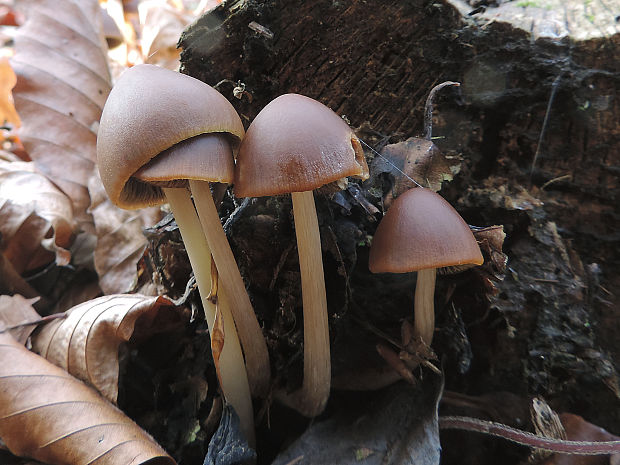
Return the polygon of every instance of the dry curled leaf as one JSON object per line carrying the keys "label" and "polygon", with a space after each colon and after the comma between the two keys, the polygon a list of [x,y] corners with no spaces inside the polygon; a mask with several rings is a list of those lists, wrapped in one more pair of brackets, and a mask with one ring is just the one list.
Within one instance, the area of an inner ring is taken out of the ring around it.
{"label": "dry curled leaf", "polygon": [[438,192],[443,181],[452,181],[454,172],[459,168],[455,165],[442,154],[435,144],[428,140],[419,138],[410,138],[401,142],[387,145],[381,152],[381,157],[374,158],[372,170],[374,174],[388,173],[392,182],[391,192],[386,199],[386,207],[392,199],[397,197],[404,192],[416,186],[412,179],[422,185]]}
{"label": "dry curled leaf", "polygon": [[48,323],[32,336],[33,350],[54,364],[62,368],[74,376],[93,386],[108,399],[115,403],[117,398],[119,365],[118,356],[119,346],[130,339],[156,333],[169,328],[170,323],[179,322],[183,314],[174,303],[164,297],[150,297],[134,294],[105,296],[81,304],[68,310],[66,318]]}
{"label": "dry curled leaf", "polygon": [[25,348],[6,333],[0,333],[0,436],[10,451],[19,456],[31,457],[52,465],[113,465],[124,464],[139,465],[148,461],[149,465],[174,465],[174,461],[152,438],[125,415],[80,381]]}
{"label": "dry curled leaf", "polygon": [[508,259],[507,255],[503,252],[503,246],[506,235],[504,231],[503,225],[495,225],[486,227],[476,228],[472,231],[482,251],[487,254],[491,259],[491,261],[495,268],[500,273],[504,273],[506,269]]}
{"label": "dry curled leaf", "polygon": [[88,229],[91,221],[86,211],[90,202],[87,185],[96,161],[96,130],[103,106],[111,87],[106,53],[107,49],[101,32],[99,4],[94,0],[22,0],[20,6],[27,19],[15,36],[15,54],[11,62],[17,76],[17,84],[13,91],[16,108],[22,120],[22,127],[19,134],[25,148],[40,170],[62,188],[72,200],[76,218],[83,229]]}
{"label": "dry curled leaf", "polygon": [[68,250],[73,237],[74,223],[71,200],[60,189],[41,174],[24,168],[30,163],[22,162],[0,162],[0,231],[2,238],[0,250],[13,265],[16,271],[21,274],[34,270],[55,260],[58,265],[68,265],[71,256]]}

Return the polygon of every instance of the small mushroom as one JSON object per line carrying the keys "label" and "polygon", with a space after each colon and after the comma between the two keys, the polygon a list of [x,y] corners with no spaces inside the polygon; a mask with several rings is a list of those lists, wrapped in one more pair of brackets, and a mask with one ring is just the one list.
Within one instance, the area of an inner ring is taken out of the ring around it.
{"label": "small mushroom", "polygon": [[[138,65],[124,72],[109,95],[102,114],[97,142],[98,165],[102,181],[112,202],[123,208],[133,209],[168,202],[178,224],[197,281],[211,334],[215,320],[215,305],[207,298],[211,289],[211,253],[220,274],[221,315],[224,322],[225,342],[219,358],[219,370],[221,386],[225,399],[233,405],[240,417],[243,429],[251,443],[253,436],[253,414],[249,388],[256,392],[265,392],[270,377],[267,347],[235,262],[218,260],[216,253],[229,248],[225,234],[213,237],[205,234],[187,188],[189,179],[207,187],[201,193],[213,206],[214,214],[207,221],[222,229],[208,186],[209,182],[231,182],[234,171],[233,151],[244,134],[243,126],[234,108],[221,94],[202,82],[185,75],[150,65]],[[238,283],[231,282],[229,276],[237,274]],[[244,350],[242,354],[239,338]]]}
{"label": "small mushroom", "polygon": [[307,416],[312,417],[322,413],[329,396],[331,372],[327,307],[319,230],[313,193],[314,189],[349,176],[368,177],[368,170],[360,142],[346,123],[326,106],[310,98],[295,94],[285,94],[273,100],[259,113],[251,124],[241,145],[236,165],[234,189],[238,197],[279,195],[291,192],[300,266],[304,322],[304,376],[301,390],[281,396],[283,401]]}
{"label": "small mushroom", "polygon": [[417,271],[417,279],[414,306],[414,333],[430,346],[434,331],[434,295],[436,272],[456,272],[484,262],[478,245],[469,227],[452,206],[434,191],[424,188],[414,188],[404,193],[395,200],[378,226],[373,239],[369,257],[369,268],[372,273],[401,273]]}

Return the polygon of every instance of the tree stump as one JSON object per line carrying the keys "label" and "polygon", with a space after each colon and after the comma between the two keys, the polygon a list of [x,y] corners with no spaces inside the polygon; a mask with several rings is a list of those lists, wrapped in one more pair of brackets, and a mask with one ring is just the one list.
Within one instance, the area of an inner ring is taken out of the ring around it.
{"label": "tree stump", "polygon": [[[365,0],[227,1],[192,24],[180,39],[182,71],[218,88],[232,102],[247,125],[270,100],[283,93],[300,93],[319,100],[347,120],[363,140],[377,148],[423,134],[424,102],[433,85],[448,80],[461,82],[461,88],[441,91],[433,117],[434,142],[448,158],[460,161],[460,173],[440,191],[472,225],[503,224],[507,235],[504,247],[509,266],[491,293],[483,290],[484,276],[474,273],[439,285],[437,349],[445,358],[447,388],[474,394],[504,390],[524,396],[543,395],[558,409],[577,413],[612,431],[620,432],[620,392],[615,361],[620,354],[618,317],[620,274],[620,182],[620,38],[618,22],[601,1],[586,2],[581,15],[566,2],[508,2],[498,7],[471,5],[458,0]],[[240,205],[227,199],[222,215],[230,221],[228,232],[270,342],[277,373],[289,384],[298,383],[301,350],[300,301],[290,205],[287,199],[264,199]],[[323,248],[335,352],[355,321],[393,333],[401,318],[411,318],[412,276],[391,280],[373,277],[367,270],[368,241],[381,215],[366,211],[353,192],[345,190],[344,197],[316,196],[322,218]],[[359,185],[358,193],[380,212],[385,206],[367,185]],[[369,307],[380,307],[379,316],[370,316]],[[460,342],[448,341],[448,335],[460,335]],[[335,367],[341,355],[333,353]]]}

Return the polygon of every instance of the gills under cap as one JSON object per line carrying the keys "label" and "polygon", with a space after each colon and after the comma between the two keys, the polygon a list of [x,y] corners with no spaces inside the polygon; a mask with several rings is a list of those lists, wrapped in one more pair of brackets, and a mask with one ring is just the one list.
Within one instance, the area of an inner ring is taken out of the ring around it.
{"label": "gills under cap", "polygon": [[[136,65],[123,73],[110,93],[103,110],[97,140],[97,152],[99,171],[105,188],[112,202],[123,208],[139,208],[164,202],[164,197],[159,186],[150,186],[143,191],[141,183],[129,182],[136,172],[163,152],[181,142],[202,147],[209,145],[218,146],[214,141],[204,142],[204,134],[222,135],[235,151],[244,134],[243,126],[233,106],[219,92],[202,82],[189,76],[151,65]],[[207,180],[230,182],[232,178],[233,155],[226,155],[226,166],[212,176],[216,178]],[[220,163],[201,162],[196,165],[216,165]],[[205,174],[196,169],[194,179]],[[220,151],[218,157],[223,158]]]}
{"label": "gills under cap", "polygon": [[381,221],[373,238],[369,260],[369,268],[374,273],[388,272],[399,273],[435,268],[462,268],[483,264],[483,258],[478,245],[468,225],[450,204],[438,194],[428,188],[414,188],[404,193],[395,200]]}
{"label": "gills under cap", "polygon": [[240,147],[235,174],[235,194],[239,197],[276,195],[293,192],[310,191],[348,176],[368,177],[368,169],[360,142],[351,129],[338,115],[321,103],[308,97],[296,94],[285,94],[274,99],[259,113],[251,124]]}

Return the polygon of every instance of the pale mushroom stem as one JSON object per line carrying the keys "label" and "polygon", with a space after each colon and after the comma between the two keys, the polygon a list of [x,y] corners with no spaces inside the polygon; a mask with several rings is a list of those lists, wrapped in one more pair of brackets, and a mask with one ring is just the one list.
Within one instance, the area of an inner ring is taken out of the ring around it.
{"label": "pale mushroom stem", "polygon": [[436,278],[436,268],[430,268],[417,271],[417,279],[414,304],[414,334],[421,337],[425,344],[430,346],[433,338],[435,321],[434,310],[434,294]]}
{"label": "pale mushroom stem", "polygon": [[[221,389],[226,401],[233,406],[239,417],[242,430],[250,444],[254,445],[254,430],[253,411],[249,385],[243,355],[230,309],[227,296],[222,294],[224,290],[220,288],[220,310],[224,324],[225,342],[219,358],[219,365]],[[188,190],[184,188],[164,188],[165,194],[180,231],[198,287],[210,333],[212,334],[215,320],[215,304],[207,298],[211,289],[211,254],[208,244],[204,235]]]}
{"label": "pale mushroom stem", "polygon": [[204,235],[210,247],[220,278],[220,287],[224,289],[229,300],[233,316],[243,348],[251,391],[255,396],[264,397],[269,389],[270,375],[270,369],[268,349],[241,276],[215,206],[208,182],[202,181],[190,180],[190,189],[192,193]]}
{"label": "pale mushroom stem", "polygon": [[312,191],[292,193],[293,210],[301,276],[304,329],[304,376],[301,391],[292,395],[290,400],[294,402],[299,412],[309,417],[318,416],[324,409],[330,393],[331,377],[330,348],[327,307],[321,247],[321,242],[314,198]]}

